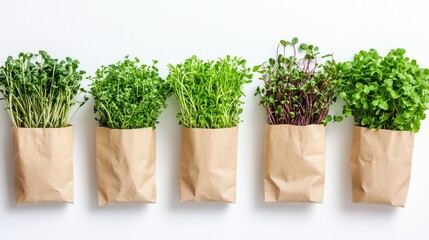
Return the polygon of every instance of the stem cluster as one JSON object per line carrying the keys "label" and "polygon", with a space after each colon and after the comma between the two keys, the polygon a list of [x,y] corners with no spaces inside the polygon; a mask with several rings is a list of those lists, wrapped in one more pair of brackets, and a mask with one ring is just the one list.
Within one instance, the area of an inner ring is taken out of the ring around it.
{"label": "stem cluster", "polygon": [[[3,94],[6,105],[6,109],[10,116],[13,127],[38,128],[58,128],[67,126],[70,108],[76,103],[75,97],[81,89],[80,86],[84,71],[78,71],[79,62],[68,57],[64,60],[60,61],[52,58],[44,51],[39,51],[39,54],[25,53],[19,53],[17,60],[10,56],[5,63],[5,65],[0,67],[0,79],[1,93]],[[79,103],[81,107],[87,99],[85,96],[85,101]]]}
{"label": "stem cluster", "polygon": [[227,56],[226,58],[215,61],[203,61],[194,56],[175,66],[169,65],[170,73],[167,80],[179,103],[182,111],[176,116],[180,119],[179,123],[191,128],[227,128],[237,126],[240,121],[239,115],[242,111],[241,104],[243,103],[240,99],[244,94],[242,89],[244,84],[249,83],[252,77],[250,70],[245,65],[246,61],[240,58]]}
{"label": "stem cluster", "polygon": [[[293,37],[292,41],[287,41],[281,40],[277,48],[276,58],[270,58],[269,61],[261,65],[255,66],[254,71],[259,72],[262,76],[260,79],[264,81],[264,87],[256,89],[256,94],[261,96],[260,104],[267,109],[267,124],[287,124],[303,126],[313,124],[325,124],[333,119],[338,122],[342,120],[341,116],[332,117],[328,115],[330,105],[336,100],[334,94],[337,82],[337,71],[336,64],[331,53],[321,58],[331,58],[322,64],[318,63],[319,47],[303,43],[298,46],[298,39]],[[290,56],[286,56],[286,50],[289,46],[293,52]],[[301,58],[298,56],[301,52],[305,55]]]}

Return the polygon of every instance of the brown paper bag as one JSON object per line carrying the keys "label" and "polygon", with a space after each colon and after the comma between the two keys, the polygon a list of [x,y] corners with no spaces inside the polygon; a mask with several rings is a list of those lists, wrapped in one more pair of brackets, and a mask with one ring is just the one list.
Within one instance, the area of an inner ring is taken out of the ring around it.
{"label": "brown paper bag", "polygon": [[17,205],[29,203],[60,203],[64,202],[69,203],[73,203],[73,127],[69,126],[64,128],[12,128],[12,137],[13,157],[15,165],[15,185],[16,201]]}
{"label": "brown paper bag", "polygon": [[96,158],[97,176],[98,202],[100,206],[110,203],[133,202],[156,202],[156,185],[155,181],[156,167],[156,131],[152,128],[130,129],[123,130],[121,129],[112,129],[101,127],[97,127],[96,132]]}
{"label": "brown paper bag", "polygon": [[378,130],[355,126],[353,132],[351,159],[352,185],[352,199],[353,203],[364,203],[383,204],[404,207],[406,201],[410,179],[412,158],[414,141],[414,132],[406,131]]}
{"label": "brown paper bag", "polygon": [[238,127],[218,129],[210,129],[192,128],[182,127],[180,175],[180,200],[184,202],[188,201],[207,202],[213,201],[218,202],[235,202],[236,196],[236,175],[237,155]]}
{"label": "brown paper bag", "polygon": [[297,126],[293,125],[271,125],[267,124],[265,128],[264,167],[264,180],[265,202],[311,202],[322,203],[324,195],[325,169],[325,127],[322,125]]}

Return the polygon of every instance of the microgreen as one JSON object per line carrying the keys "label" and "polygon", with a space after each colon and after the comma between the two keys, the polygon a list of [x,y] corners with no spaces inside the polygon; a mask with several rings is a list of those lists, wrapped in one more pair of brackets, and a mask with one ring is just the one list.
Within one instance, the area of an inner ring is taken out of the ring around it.
{"label": "microgreen", "polygon": [[169,93],[167,86],[164,80],[159,76],[159,72],[155,65],[158,61],[154,61],[152,66],[141,64],[138,58],[131,59],[127,56],[124,60],[107,66],[103,66],[95,72],[95,76],[90,78],[92,82],[91,92],[94,97],[94,112],[98,114],[97,120],[101,126],[116,129],[155,128],[159,114],[161,113],[162,109],[166,107],[166,99]]}
{"label": "microgreen", "polygon": [[429,69],[420,68],[415,59],[414,61],[405,56],[405,49],[400,49],[392,50],[384,57],[380,56],[374,48],[367,51],[361,51],[355,55],[353,61],[351,61],[339,64],[340,74],[339,95],[346,103],[343,110],[344,116],[353,116],[357,125],[364,127],[379,129],[400,130],[417,132],[420,128],[420,120],[426,119],[425,110],[428,109],[429,97]]}
{"label": "microgreen", "polygon": [[[264,81],[264,87],[257,87],[255,95],[261,95],[260,103],[267,109],[267,124],[284,124],[299,125],[303,126],[313,124],[326,124],[330,121],[341,121],[343,117],[339,116],[332,117],[328,115],[329,107],[336,99],[334,94],[337,83],[337,77],[338,73],[332,53],[321,57],[326,59],[323,64],[318,62],[320,52],[317,46],[302,43],[298,46],[298,38],[294,38],[290,41],[281,40],[277,48],[276,58],[271,58],[266,62],[253,68],[253,71],[258,72],[263,76],[260,79]],[[293,53],[286,56],[286,51],[289,47]]]}
{"label": "microgreen", "polygon": [[194,56],[175,66],[169,65],[170,74],[167,78],[167,81],[174,92],[182,111],[177,115],[180,124],[190,128],[227,128],[237,126],[240,121],[239,115],[243,110],[241,106],[243,102],[240,99],[244,94],[242,89],[244,84],[251,82],[252,75],[250,69],[245,66],[246,61],[240,58],[227,56],[226,58],[215,61],[203,61]]}
{"label": "microgreen", "polygon": [[10,55],[4,65],[0,67],[0,92],[3,94],[6,105],[6,109],[10,116],[13,127],[38,128],[55,128],[66,127],[68,123],[68,116],[71,106],[76,103],[80,103],[79,108],[87,100],[86,96],[84,102],[77,102],[74,97],[79,93],[81,81],[83,77],[84,71],[78,71],[79,62],[68,57],[64,60],[60,61],[52,58],[44,51],[39,51],[39,54],[27,53],[20,53],[16,60]]}

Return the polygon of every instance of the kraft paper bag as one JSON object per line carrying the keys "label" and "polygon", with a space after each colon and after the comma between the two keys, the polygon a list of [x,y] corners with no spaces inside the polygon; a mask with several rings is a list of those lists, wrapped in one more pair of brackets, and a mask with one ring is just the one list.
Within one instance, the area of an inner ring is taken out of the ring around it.
{"label": "kraft paper bag", "polygon": [[13,156],[15,168],[15,185],[16,201],[17,205],[31,203],[73,203],[73,126],[62,128],[12,128],[12,140]]}
{"label": "kraft paper bag", "polygon": [[210,129],[192,128],[182,127],[181,155],[180,170],[180,198],[181,202],[193,201],[200,202],[227,202],[234,203],[236,199],[236,177],[237,155],[238,131],[238,127],[217,129]]}
{"label": "kraft paper bag", "polygon": [[152,128],[128,129],[113,129],[101,127],[97,127],[96,132],[96,160],[97,178],[98,202],[99,206],[111,203],[140,202],[145,202],[156,203],[156,131]]}
{"label": "kraft paper bag", "polygon": [[352,187],[352,199],[353,203],[366,203],[390,205],[404,207],[406,201],[410,179],[414,140],[414,132],[406,131],[378,130],[355,126],[353,130],[351,157]]}
{"label": "kraft paper bag", "polygon": [[308,202],[323,203],[324,193],[325,171],[325,127],[321,125],[298,126],[294,125],[272,125],[266,124],[265,129],[264,160],[264,182],[265,202]]}

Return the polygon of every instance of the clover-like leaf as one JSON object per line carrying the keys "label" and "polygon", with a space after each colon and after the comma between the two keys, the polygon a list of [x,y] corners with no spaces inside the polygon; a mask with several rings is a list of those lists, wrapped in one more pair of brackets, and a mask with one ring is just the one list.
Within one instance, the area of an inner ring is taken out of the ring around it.
{"label": "clover-like leaf", "polygon": [[367,51],[361,51],[354,56],[354,60],[338,64],[339,74],[339,83],[338,87],[339,95],[346,103],[342,112],[346,116],[354,115],[353,116],[357,124],[361,126],[379,129],[386,129],[417,132],[420,127],[420,122],[424,117],[429,104],[429,69],[420,68],[416,61],[404,56],[406,50],[402,49],[391,50],[385,57],[380,56],[374,48]]}

